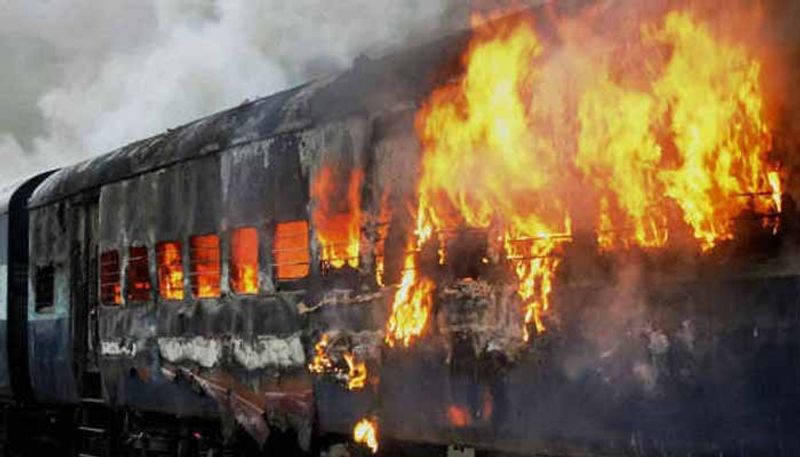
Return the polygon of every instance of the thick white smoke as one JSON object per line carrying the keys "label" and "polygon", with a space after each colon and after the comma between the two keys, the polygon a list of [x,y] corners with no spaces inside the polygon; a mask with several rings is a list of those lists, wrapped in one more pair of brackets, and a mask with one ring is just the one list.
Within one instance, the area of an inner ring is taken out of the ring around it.
{"label": "thick white smoke", "polygon": [[4,65],[0,81],[0,183],[47,168],[65,165],[109,150],[213,112],[304,82],[312,77],[346,68],[359,53],[379,54],[413,40],[423,39],[452,25],[454,12],[465,3],[451,0],[131,0],[52,0],[45,2],[21,0],[0,0],[0,60]]}

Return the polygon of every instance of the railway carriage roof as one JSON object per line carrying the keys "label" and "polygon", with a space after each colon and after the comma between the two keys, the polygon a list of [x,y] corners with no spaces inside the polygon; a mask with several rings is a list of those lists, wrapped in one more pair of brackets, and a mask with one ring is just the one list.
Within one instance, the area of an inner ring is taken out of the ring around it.
{"label": "railway carriage roof", "polygon": [[377,60],[362,58],[356,59],[353,68],[342,74],[325,78],[214,114],[155,136],[135,142],[111,152],[60,170],[42,183],[30,199],[29,206],[35,208],[114,182],[126,179],[177,163],[213,154],[236,145],[310,127],[334,119],[340,119],[349,116],[390,110],[400,103],[421,100],[434,82],[443,65],[457,56],[467,37],[467,33],[462,33]]}

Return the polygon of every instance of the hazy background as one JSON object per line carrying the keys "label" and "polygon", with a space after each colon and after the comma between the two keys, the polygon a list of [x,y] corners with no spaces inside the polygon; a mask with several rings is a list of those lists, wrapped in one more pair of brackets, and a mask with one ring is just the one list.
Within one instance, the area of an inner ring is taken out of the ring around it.
{"label": "hazy background", "polygon": [[[87,158],[231,106],[302,83],[314,77],[346,69],[359,54],[375,56],[409,44],[426,41],[467,25],[470,9],[494,10],[499,6],[538,4],[541,0],[0,0],[0,187],[12,179]],[[800,99],[800,75],[787,70],[800,61],[800,27],[795,26],[800,10],[800,0],[738,0],[765,6],[767,19],[763,32],[776,54],[763,73],[771,78],[773,104],[780,108],[776,149],[783,152],[785,168],[800,173],[800,160],[785,153],[796,149],[800,131],[800,109],[794,109]],[[676,0],[553,0],[549,3],[563,7],[592,3],[604,8],[613,6],[622,11],[660,3],[675,4]]]}
{"label": "hazy background", "polygon": [[467,0],[11,0],[0,1],[0,185],[42,169],[68,164],[112,149],[219,110],[301,83],[311,78],[348,67],[359,54],[381,55],[410,41],[422,41],[465,23]]}

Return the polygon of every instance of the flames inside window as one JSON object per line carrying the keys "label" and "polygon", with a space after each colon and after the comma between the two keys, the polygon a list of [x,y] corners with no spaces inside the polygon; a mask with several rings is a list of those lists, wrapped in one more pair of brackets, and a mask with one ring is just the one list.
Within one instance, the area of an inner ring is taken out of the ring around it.
{"label": "flames inside window", "polygon": [[360,169],[342,170],[329,165],[324,165],[312,180],[311,193],[313,204],[312,217],[317,238],[321,249],[320,256],[323,266],[323,272],[330,268],[341,268],[347,265],[356,269],[359,264],[360,226],[361,221],[360,196],[363,179],[363,173]]}
{"label": "flames inside window", "polygon": [[231,237],[230,280],[232,290],[238,294],[257,294],[259,285],[258,269],[259,247],[258,232],[254,227],[235,229]]}
{"label": "flames inside window", "polygon": [[308,223],[304,221],[288,221],[278,223],[275,230],[274,239],[273,254],[275,265],[276,276],[278,280],[296,280],[308,276],[310,259],[308,237]]}
{"label": "flames inside window", "polygon": [[158,270],[158,283],[160,295],[163,299],[174,300],[183,300],[184,296],[183,279],[184,279],[181,246],[180,242],[163,242],[158,244],[156,250]]}
{"label": "flames inside window", "polygon": [[220,296],[220,248],[219,237],[216,235],[205,235],[201,236],[195,236],[190,238],[190,262],[191,270],[190,275],[192,290],[195,297],[200,298],[215,298]]}
{"label": "flames inside window", "polygon": [[127,299],[130,301],[148,301],[150,297],[151,286],[150,282],[149,273],[148,255],[147,248],[142,246],[129,247],[129,254],[127,274]]}
{"label": "flames inside window", "polygon": [[100,297],[102,305],[122,305],[122,300],[119,255],[117,251],[108,251],[101,254],[100,261]]}

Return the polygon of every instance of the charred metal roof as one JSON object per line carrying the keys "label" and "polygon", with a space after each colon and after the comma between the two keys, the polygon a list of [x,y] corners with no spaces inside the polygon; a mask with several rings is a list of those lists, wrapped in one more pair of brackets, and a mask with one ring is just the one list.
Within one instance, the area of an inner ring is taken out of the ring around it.
{"label": "charred metal roof", "polygon": [[467,34],[463,33],[380,59],[357,58],[352,69],[340,75],[325,78],[214,114],[155,136],[135,142],[104,155],[93,158],[61,170],[43,182],[30,199],[30,207],[38,207],[105,184],[122,180],[181,162],[220,152],[232,146],[266,138],[343,117],[384,111],[404,102],[416,102],[426,94],[443,68],[448,68],[466,41]]}
{"label": "charred metal roof", "polygon": [[5,186],[0,189],[0,214],[5,214],[9,212],[10,202],[17,190],[26,182],[28,178],[24,178],[22,179],[18,179]]}
{"label": "charred metal roof", "polygon": [[[36,182],[40,182],[54,172],[52,171],[45,172],[19,179],[14,181],[0,189],[0,214],[5,214],[9,212],[11,207],[12,201],[23,189],[31,185],[35,185]],[[30,192],[30,189],[24,192]]]}

